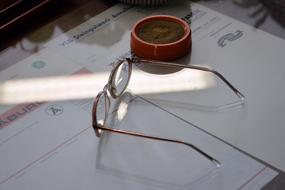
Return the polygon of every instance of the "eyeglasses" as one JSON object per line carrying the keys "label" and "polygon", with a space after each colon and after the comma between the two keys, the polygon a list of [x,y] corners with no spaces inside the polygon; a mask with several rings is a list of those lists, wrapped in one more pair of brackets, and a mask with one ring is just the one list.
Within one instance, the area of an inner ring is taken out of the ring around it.
{"label": "eyeglasses", "polygon": [[158,66],[162,66],[180,68],[184,68],[198,70],[212,73],[218,77],[236,94],[238,98],[242,101],[244,100],[244,95],[240,92],[227,80],[221,74],[214,70],[207,68],[198,66],[186,65],[182,65],[174,63],[163,62],[159,61],[148,60],[137,58],[127,58],[119,61],[111,72],[108,82],[104,87],[102,91],[96,96],[93,106],[92,115],[92,125],[95,131],[97,137],[101,137],[103,132],[109,132],[123,134],[143,138],[160,141],[162,141],[179,144],[188,146],[188,147],[193,149],[202,155],[218,167],[222,164],[216,159],[211,156],[194,145],[180,140],[164,138],[155,136],[151,136],[144,134],[130,131],[122,130],[111,128],[106,125],[106,121],[110,107],[110,96],[115,99],[121,96],[124,92],[127,87],[131,77],[132,71],[132,65],[137,63],[154,64]]}

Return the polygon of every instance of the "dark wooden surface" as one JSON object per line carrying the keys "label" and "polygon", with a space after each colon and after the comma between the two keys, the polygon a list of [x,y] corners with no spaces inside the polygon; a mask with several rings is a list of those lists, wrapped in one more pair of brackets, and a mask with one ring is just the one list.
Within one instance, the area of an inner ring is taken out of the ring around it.
{"label": "dark wooden surface", "polygon": [[[96,15],[105,10],[114,4],[114,2],[109,0],[53,0],[53,2],[36,13],[31,15],[31,17],[24,18],[21,22],[18,22],[14,25],[6,30],[0,32],[0,71],[31,55],[42,48],[42,43],[48,41],[82,23],[92,17]],[[34,43],[35,47],[26,47],[22,42],[26,40],[32,43]],[[59,30],[55,30],[56,27],[61,29]]]}

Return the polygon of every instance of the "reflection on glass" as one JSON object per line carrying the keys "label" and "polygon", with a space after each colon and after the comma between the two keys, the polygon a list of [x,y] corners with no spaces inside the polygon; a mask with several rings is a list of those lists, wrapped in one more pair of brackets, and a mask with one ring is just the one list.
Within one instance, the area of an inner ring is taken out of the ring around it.
{"label": "reflection on glass", "polygon": [[120,103],[117,113],[117,117],[119,118],[116,118],[120,121],[124,118],[127,113],[128,105],[129,104],[125,102],[121,102],[121,105]]}
{"label": "reflection on glass", "polygon": [[[65,100],[74,99],[91,98],[97,95],[97,94],[102,88],[108,77],[109,73],[98,73],[94,74],[85,74],[70,76],[51,77],[28,79],[20,79],[7,81],[0,84],[0,104],[12,104],[39,101],[37,102],[46,101]],[[194,70],[185,70],[171,75],[163,76],[151,75],[138,70],[133,70],[131,83],[129,87],[134,94],[153,94],[173,92],[191,91],[196,90],[201,90],[212,87],[216,84],[211,74]],[[121,86],[125,86],[126,80],[122,81],[122,75],[125,72],[120,72],[125,68],[121,68],[118,72],[114,81],[118,84],[118,92],[115,94],[122,92]]]}
{"label": "reflection on glass", "polygon": [[0,103],[5,104],[21,103],[39,101],[49,101],[60,100],[77,99],[94,97],[102,86],[105,81],[106,74],[103,73],[99,74],[89,74],[69,76],[52,77],[29,79],[24,79],[14,80],[3,82],[0,86]]}
{"label": "reflection on glass", "polygon": [[234,0],[232,1],[242,7],[248,8],[249,7],[253,7],[253,12],[249,15],[250,17],[255,19],[255,23],[254,25],[255,27],[259,27],[264,24],[269,16],[278,22],[281,26],[285,27],[285,11],[284,13],[285,7],[285,1],[283,0]]}
{"label": "reflection on glass", "polygon": [[134,70],[132,74],[132,79],[130,82],[129,87],[133,93],[138,94],[147,94],[162,93],[175,92],[188,91],[201,90],[215,86],[215,81],[213,77],[210,73],[203,72],[195,70],[182,70],[181,72],[164,76],[157,77],[157,75],[147,74],[138,70]]}

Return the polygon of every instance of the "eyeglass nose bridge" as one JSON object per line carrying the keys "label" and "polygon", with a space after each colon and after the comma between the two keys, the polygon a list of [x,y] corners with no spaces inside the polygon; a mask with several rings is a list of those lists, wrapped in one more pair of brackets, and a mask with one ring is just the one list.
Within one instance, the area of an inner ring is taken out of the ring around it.
{"label": "eyeglass nose bridge", "polygon": [[114,89],[116,89],[112,86],[111,81],[109,83],[104,86],[103,91],[111,95],[112,98],[117,98],[117,97],[113,92]]}
{"label": "eyeglass nose bridge", "polygon": [[111,95],[111,91],[112,85],[109,83],[108,83],[103,87],[103,91],[106,92],[110,93]]}

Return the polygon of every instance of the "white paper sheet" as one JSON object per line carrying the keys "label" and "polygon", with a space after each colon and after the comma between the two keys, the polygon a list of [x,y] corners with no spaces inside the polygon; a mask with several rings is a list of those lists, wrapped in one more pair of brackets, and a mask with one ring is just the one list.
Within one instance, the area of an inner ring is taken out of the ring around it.
{"label": "white paper sheet", "polygon": [[[116,6],[91,19],[86,23],[48,43],[47,47],[55,53],[59,53],[67,59],[71,59],[80,65],[96,72],[108,72],[111,68],[111,64],[118,57],[125,54],[129,51],[130,31],[131,27],[138,19],[151,14],[169,14],[187,19],[192,10],[194,17],[190,19],[191,23],[193,45],[191,55],[176,61],[185,64],[190,63],[196,65],[208,66],[220,72],[246,96],[246,103],[244,108],[225,113],[200,113],[200,104],[211,101],[222,103],[236,101],[227,88],[219,88],[219,91],[212,94],[207,91],[201,91],[195,96],[191,91],[175,93],[169,93],[151,94],[147,97],[180,101],[180,107],[168,106],[167,109],[200,126],[204,129],[247,152],[280,169],[285,171],[285,153],[283,136],[285,132],[283,115],[285,108],[283,97],[285,96],[284,83],[284,53],[285,45],[284,40],[257,29],[198,4],[181,1],[181,5],[154,9],[129,8],[128,6]],[[181,109],[185,103],[198,104],[198,110],[195,104],[193,109]],[[72,37],[85,33],[81,39],[76,40]],[[63,42],[73,41],[63,46]]]}
{"label": "white paper sheet", "polygon": [[100,139],[96,137],[94,132],[90,125],[92,100],[45,103],[41,105],[15,122],[1,129],[1,142],[0,146],[1,156],[1,189],[85,189],[197,189],[259,189],[278,173],[267,167],[187,122],[140,98],[136,98],[129,103],[123,119],[118,120],[117,113],[110,114],[108,123],[111,127],[139,132],[152,135],[181,140],[191,143],[200,148],[221,162],[221,167],[217,168],[214,164],[190,148],[184,146],[125,136],[105,133]]}

